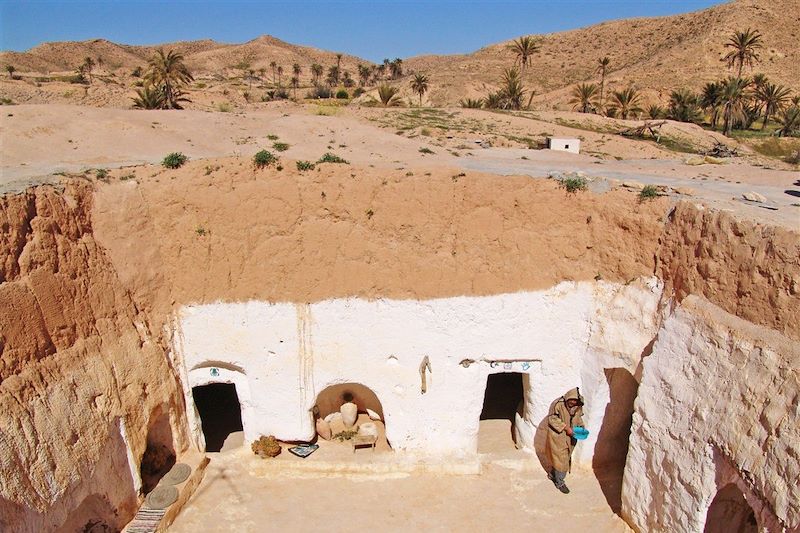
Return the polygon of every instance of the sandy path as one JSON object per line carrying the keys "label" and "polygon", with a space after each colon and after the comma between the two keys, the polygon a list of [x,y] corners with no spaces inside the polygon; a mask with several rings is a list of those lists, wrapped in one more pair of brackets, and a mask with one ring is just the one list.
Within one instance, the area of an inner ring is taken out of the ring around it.
{"label": "sandy path", "polygon": [[213,455],[204,479],[197,492],[170,528],[171,532],[283,531],[302,532],[343,532],[357,530],[386,532],[399,531],[419,531],[466,532],[503,531],[624,532],[629,530],[622,520],[611,512],[594,477],[587,473],[573,475],[568,481],[573,493],[564,495],[557,491],[530,457],[521,460],[484,464],[482,475],[455,476],[424,473],[397,475],[316,475],[264,477],[258,473],[258,461],[246,450]]}

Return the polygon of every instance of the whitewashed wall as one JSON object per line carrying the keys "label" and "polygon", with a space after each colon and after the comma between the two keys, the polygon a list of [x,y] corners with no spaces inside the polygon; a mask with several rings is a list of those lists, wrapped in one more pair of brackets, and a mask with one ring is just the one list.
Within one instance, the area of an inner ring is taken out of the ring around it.
{"label": "whitewashed wall", "polygon": [[[603,388],[603,366],[635,368],[642,350],[655,333],[655,314],[662,287],[654,278],[622,286],[602,282],[562,283],[547,291],[427,300],[387,300],[335,299],[308,305],[263,302],[219,303],[183,307],[174,320],[175,360],[182,361],[185,391],[191,407],[191,387],[214,382],[235,382],[242,407],[242,419],[247,442],[270,433],[284,440],[311,440],[315,429],[309,412],[319,392],[329,385],[356,381],[375,391],[385,412],[387,436],[394,449],[413,453],[469,455],[477,452],[477,435],[487,376],[493,372],[514,371],[528,374],[524,419],[516,430],[526,447],[531,447],[536,426],[544,417],[551,401],[577,385],[588,398],[586,409],[594,435],[598,432],[609,391]],[[419,365],[427,355],[432,367],[426,394],[421,394]],[[578,462],[589,462],[594,440],[577,453]],[[619,319],[621,308],[637,306],[626,311],[626,326],[612,326],[604,322]],[[200,425],[189,409],[196,441],[202,447]],[[465,368],[459,363],[467,358],[476,361]]]}

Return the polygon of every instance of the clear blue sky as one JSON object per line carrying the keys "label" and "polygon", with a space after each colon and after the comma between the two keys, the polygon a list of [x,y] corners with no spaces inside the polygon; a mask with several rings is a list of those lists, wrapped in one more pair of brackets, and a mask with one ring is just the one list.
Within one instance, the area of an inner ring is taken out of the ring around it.
{"label": "clear blue sky", "polygon": [[100,38],[127,44],[155,44],[164,42],[207,38],[230,43],[244,42],[263,34],[269,34],[289,42],[353,54],[373,61],[431,53],[467,53],[486,45],[525,34],[553,32],[585,26],[611,19],[672,14],[697,10],[722,2],[718,0],[533,0],[526,1],[455,0],[404,1],[370,0],[314,2],[257,1],[78,1],[0,0],[0,50],[24,50],[43,42]]}

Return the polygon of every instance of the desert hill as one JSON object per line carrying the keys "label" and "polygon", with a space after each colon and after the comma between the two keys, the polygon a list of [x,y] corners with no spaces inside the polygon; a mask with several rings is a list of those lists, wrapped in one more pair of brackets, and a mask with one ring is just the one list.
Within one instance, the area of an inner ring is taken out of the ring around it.
{"label": "desert hill", "polygon": [[[800,12],[797,0],[737,0],[707,9],[675,16],[618,20],[579,29],[539,36],[542,44],[525,73],[525,85],[536,92],[533,102],[539,107],[568,107],[570,91],[576,82],[598,81],[597,60],[607,55],[611,62],[606,80],[607,92],[633,84],[643,91],[645,103],[665,102],[671,90],[684,87],[697,90],[706,82],[731,74],[721,59],[726,51],[724,44],[733,32],[750,28],[762,31],[761,61],[751,73],[763,73],[773,81],[800,91]],[[83,105],[128,106],[135,82],[129,75],[136,67],[143,67],[158,48],[178,50],[198,79],[215,84],[239,80],[236,90],[241,93],[242,82],[249,89],[253,82],[242,79],[247,70],[259,72],[259,83],[273,83],[275,75],[270,65],[273,61],[283,67],[282,83],[288,86],[293,62],[302,65],[301,87],[311,86],[310,64],[319,63],[326,69],[337,62],[336,53],[292,44],[267,35],[239,44],[226,44],[208,40],[167,43],[153,46],[130,46],[99,39],[79,42],[44,43],[25,52],[0,52],[0,65],[14,64],[23,81],[0,80],[0,95],[14,102],[78,101]],[[514,56],[508,41],[487,46],[469,55],[415,56],[404,61],[405,77],[391,82],[400,86],[403,100],[416,100],[409,87],[409,73],[424,72],[431,78],[425,104],[439,106],[456,105],[464,98],[480,98],[495,89],[504,68],[514,65]],[[88,56],[96,60],[104,83],[78,91],[55,84],[38,83],[37,76],[72,72]],[[357,80],[357,65],[371,63],[355,56],[342,55],[341,68]],[[208,82],[194,87],[201,92],[213,88]]]}
{"label": "desert hill", "polygon": [[[679,87],[698,88],[703,84],[731,73],[721,60],[724,53],[724,43],[732,32],[749,28],[758,29],[763,33],[764,47],[761,51],[761,62],[754,71],[762,72],[775,81],[800,90],[800,6],[796,0],[739,0],[696,12],[666,17],[619,20],[570,31],[544,35],[540,52],[533,56],[531,64],[526,73],[526,81],[539,95],[557,92],[565,99],[568,92],[560,90],[586,80],[598,81],[597,60],[606,55],[611,59],[606,85],[615,90],[631,84],[662,96]],[[498,80],[504,68],[512,65],[515,55],[508,49],[509,41],[488,46],[469,55],[427,56],[409,58],[404,62],[408,69],[430,73],[433,83],[429,97],[433,103],[453,103],[465,97],[480,97]]]}
{"label": "desert hill", "polygon": [[[300,64],[304,71],[303,77],[310,77],[309,66],[315,62],[327,67],[336,63],[336,53],[288,43],[271,36],[265,35],[241,44],[224,44],[208,39],[204,40],[176,42],[150,46],[138,46],[119,44],[103,39],[74,42],[60,42],[44,43],[25,52],[0,52],[0,64],[15,66],[18,71],[45,74],[56,72],[72,71],[89,56],[98,62],[100,68],[110,71],[131,71],[137,67],[144,67],[148,60],[159,48],[176,51],[184,55],[187,64],[195,74],[225,74],[227,70],[240,69],[244,65],[256,70],[263,68],[269,70],[272,60],[284,68],[284,76],[291,77],[291,65],[296,62]],[[341,60],[341,70],[348,70],[355,78],[358,63],[368,64],[369,61],[344,54]]]}

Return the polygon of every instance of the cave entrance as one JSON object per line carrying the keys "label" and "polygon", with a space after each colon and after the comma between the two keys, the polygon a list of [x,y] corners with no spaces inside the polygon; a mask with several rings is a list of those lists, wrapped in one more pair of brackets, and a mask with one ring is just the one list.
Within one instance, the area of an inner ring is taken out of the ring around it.
{"label": "cave entrance", "polygon": [[241,414],[241,409],[235,384],[230,383],[213,383],[192,387],[192,393],[194,402],[202,423],[202,429],[206,445],[205,452],[220,452],[240,446],[243,441],[243,428]]}
{"label": "cave entrance", "polygon": [[757,533],[758,526],[754,511],[747,502],[741,490],[735,484],[731,483],[719,490],[708,509],[704,533]]}
{"label": "cave entrance", "polygon": [[176,457],[168,412],[160,408],[150,417],[146,443],[146,448],[142,456],[140,466],[140,474],[142,482],[142,493],[147,494],[154,489],[162,477],[175,465]]}
{"label": "cave entrance", "polygon": [[514,431],[514,426],[517,414],[521,412],[524,395],[523,374],[514,372],[488,374],[481,415],[479,419],[478,451],[484,453],[516,450]]}

